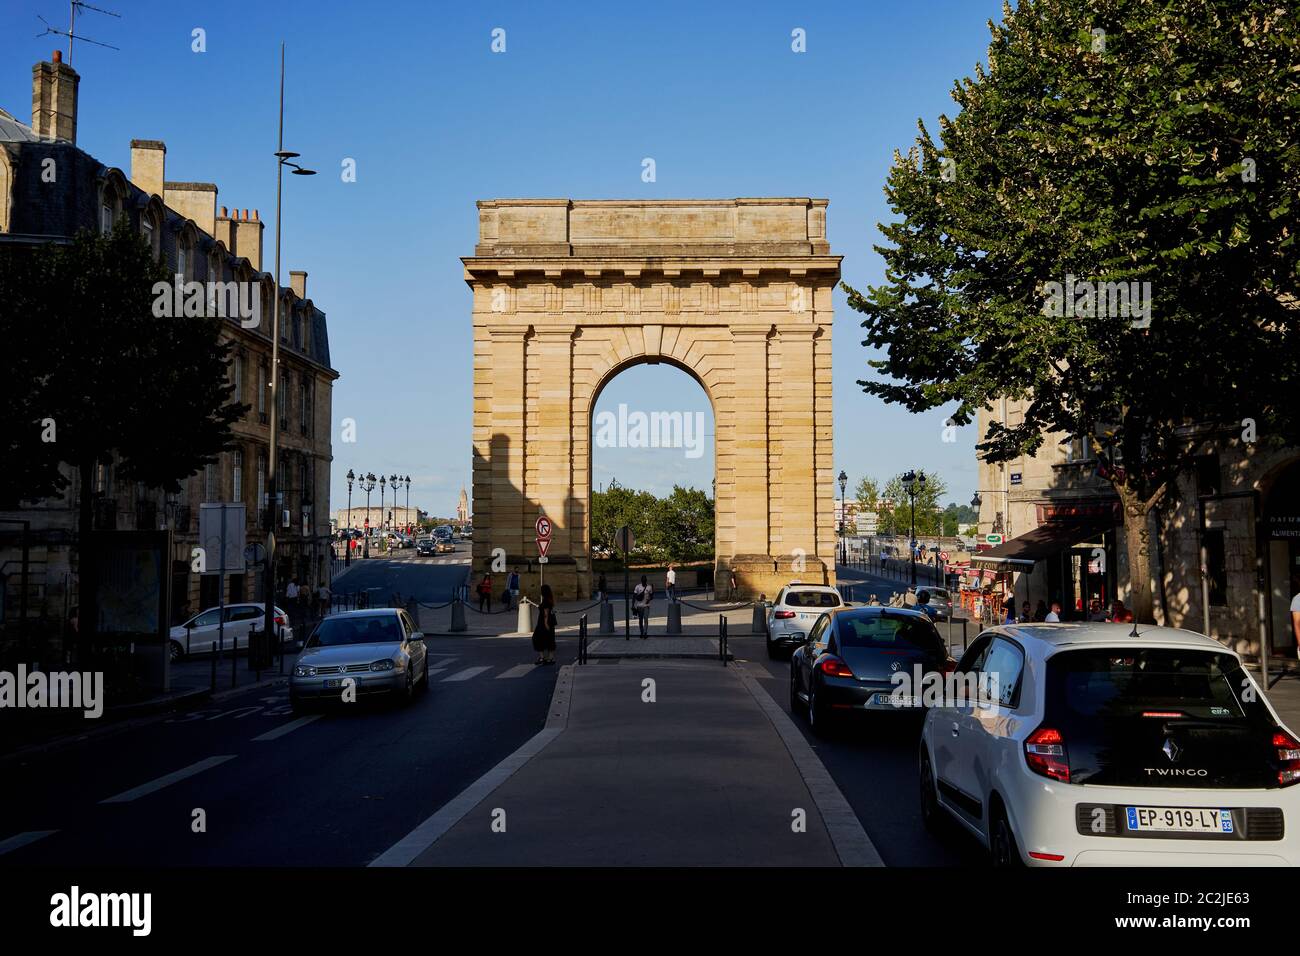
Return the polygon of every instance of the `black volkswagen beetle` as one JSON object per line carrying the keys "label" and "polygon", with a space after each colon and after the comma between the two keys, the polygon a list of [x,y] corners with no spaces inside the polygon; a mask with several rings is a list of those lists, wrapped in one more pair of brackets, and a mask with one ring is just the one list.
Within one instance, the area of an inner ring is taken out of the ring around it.
{"label": "black volkswagen beetle", "polygon": [[[941,676],[955,666],[944,641],[926,612],[909,608],[882,606],[852,606],[828,611],[817,620],[791,658],[790,697],[791,712],[805,712],[814,732],[823,733],[833,718],[850,713],[868,711],[897,713],[914,706],[919,710],[922,687],[915,686],[916,674],[936,673]],[[894,675],[899,672],[908,676],[908,685],[896,685]]]}

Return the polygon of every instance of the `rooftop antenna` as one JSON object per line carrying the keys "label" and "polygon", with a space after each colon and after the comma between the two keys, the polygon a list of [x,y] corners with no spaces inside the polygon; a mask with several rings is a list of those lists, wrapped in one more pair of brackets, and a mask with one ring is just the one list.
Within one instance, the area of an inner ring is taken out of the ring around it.
{"label": "rooftop antenna", "polygon": [[[65,36],[69,39],[67,63],[71,65],[74,42],[80,36],[75,33],[75,22],[79,9],[90,10],[120,19],[120,14],[99,8],[80,0],[70,0],[70,22],[68,31],[61,31],[51,26],[42,15],[37,17],[46,25],[46,29],[39,37],[51,34]],[[118,51],[120,48],[87,37],[82,36],[83,41]]]}

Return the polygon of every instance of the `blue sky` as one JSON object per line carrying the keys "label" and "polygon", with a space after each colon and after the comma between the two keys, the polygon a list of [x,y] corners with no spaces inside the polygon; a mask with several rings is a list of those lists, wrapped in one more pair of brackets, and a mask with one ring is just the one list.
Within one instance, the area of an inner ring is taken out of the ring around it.
{"label": "blue sky", "polygon": [[[894,150],[912,143],[918,122],[952,111],[951,84],[986,56],[988,19],[1000,17],[1000,0],[926,0],[807,3],[359,3],[324,0],[206,4],[158,0],[104,0],[122,19],[87,12],[77,31],[121,48],[118,52],[78,43],[71,62],[81,75],[78,143],[102,161],[127,170],[132,137],[166,141],[168,179],[217,182],[220,204],[274,214],[278,42],[288,42],[285,141],[323,175],[286,179],[283,270],[307,269],[310,295],[327,313],[336,369],[333,506],[342,507],[347,469],[412,475],[411,503],[450,514],[471,470],[471,333],[469,296],[458,257],[472,253],[477,227],[475,200],[494,197],[653,198],[808,196],[829,198],[828,231],[846,280],[860,289],[882,278],[876,223],[890,217],[881,191]],[[945,476],[952,500],[967,503],[976,487],[973,425],[943,443],[943,413],[914,416],[864,395],[854,381],[867,372],[858,319],[837,291],[834,342],[835,467],[856,479],[919,467]],[[5,0],[0,18],[0,106],[29,121],[30,66],[67,41],[40,33],[39,15],[66,30],[66,0]],[[662,366],[630,369],[606,388],[598,408],[708,409],[704,393],[680,372]],[[665,491],[674,482],[709,487],[712,451],[697,462],[601,448],[592,467],[597,486],[612,473],[624,484]],[[339,442],[338,421],[357,420],[357,443]],[[657,182],[641,182],[641,159],[656,159]],[[491,31],[506,29],[506,53],[491,53]],[[357,182],[344,183],[339,173],[346,158],[356,160]],[[794,28],[806,30],[807,53],[790,51]],[[193,29],[206,30],[206,53],[191,51]]]}

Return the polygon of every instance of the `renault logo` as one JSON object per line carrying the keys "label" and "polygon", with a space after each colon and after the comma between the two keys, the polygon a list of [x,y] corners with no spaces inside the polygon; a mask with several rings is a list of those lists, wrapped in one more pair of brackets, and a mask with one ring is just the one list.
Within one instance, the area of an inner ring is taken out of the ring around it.
{"label": "renault logo", "polygon": [[1177,763],[1183,753],[1182,748],[1171,738],[1167,738],[1162,749],[1165,754],[1171,763]]}

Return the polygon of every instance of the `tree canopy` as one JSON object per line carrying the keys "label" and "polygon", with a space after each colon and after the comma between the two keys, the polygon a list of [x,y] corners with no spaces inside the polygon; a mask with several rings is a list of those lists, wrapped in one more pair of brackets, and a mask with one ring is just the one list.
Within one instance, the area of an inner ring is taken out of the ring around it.
{"label": "tree canopy", "polygon": [[698,489],[675,486],[668,496],[660,498],[651,493],[612,484],[605,490],[592,492],[591,538],[593,545],[610,545],[618,528],[626,524],[631,528],[635,542],[634,557],[641,560],[674,561],[682,562],[713,558],[714,551],[714,502],[706,493]]}

